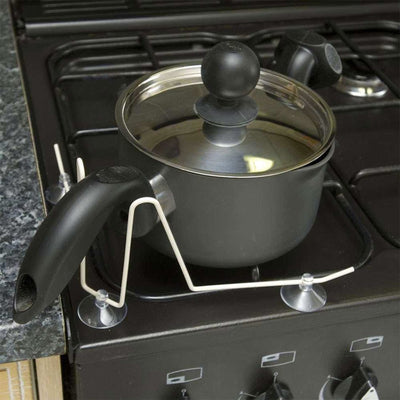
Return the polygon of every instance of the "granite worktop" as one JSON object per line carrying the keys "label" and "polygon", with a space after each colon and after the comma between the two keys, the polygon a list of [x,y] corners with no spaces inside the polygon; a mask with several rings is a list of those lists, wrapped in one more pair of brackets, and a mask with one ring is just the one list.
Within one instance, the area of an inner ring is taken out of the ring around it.
{"label": "granite worktop", "polygon": [[44,213],[27,115],[13,40],[7,0],[0,0],[0,194],[0,326],[0,363],[24,359],[36,358],[65,353],[65,344],[63,316],[59,300],[48,308],[38,317],[26,325],[19,325],[12,320],[12,310],[14,287],[20,263],[31,239],[40,223],[44,217]]}

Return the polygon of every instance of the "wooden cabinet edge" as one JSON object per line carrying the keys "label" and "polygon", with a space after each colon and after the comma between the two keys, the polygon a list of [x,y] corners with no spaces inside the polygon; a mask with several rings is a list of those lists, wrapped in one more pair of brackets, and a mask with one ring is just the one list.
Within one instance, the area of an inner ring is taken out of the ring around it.
{"label": "wooden cabinet edge", "polygon": [[35,360],[36,372],[37,387],[38,395],[38,400],[63,400],[62,380],[60,360],[60,356],[52,356]]}
{"label": "wooden cabinet edge", "polygon": [[45,358],[0,364],[0,400],[63,400],[62,382],[60,360],[59,356],[53,356]]}

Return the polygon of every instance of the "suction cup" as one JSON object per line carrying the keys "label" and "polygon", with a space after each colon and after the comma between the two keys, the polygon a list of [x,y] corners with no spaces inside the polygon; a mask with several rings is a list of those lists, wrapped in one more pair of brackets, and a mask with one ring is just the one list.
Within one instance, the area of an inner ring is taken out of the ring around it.
{"label": "suction cup", "polygon": [[280,294],[283,301],[291,308],[303,312],[312,312],[320,309],[326,304],[327,297],[325,289],[320,284],[313,284],[313,276],[307,273],[302,275],[302,283],[299,285],[283,286],[281,289]]}
{"label": "suction cup", "polygon": [[115,326],[122,322],[125,318],[127,313],[127,307],[126,303],[122,308],[117,308],[109,305],[105,300],[109,298],[116,301],[118,300],[116,296],[110,294],[105,290],[101,289],[97,291],[97,297],[90,295],[83,299],[80,303],[78,309],[78,315],[81,321],[88,326],[97,329],[107,329]]}

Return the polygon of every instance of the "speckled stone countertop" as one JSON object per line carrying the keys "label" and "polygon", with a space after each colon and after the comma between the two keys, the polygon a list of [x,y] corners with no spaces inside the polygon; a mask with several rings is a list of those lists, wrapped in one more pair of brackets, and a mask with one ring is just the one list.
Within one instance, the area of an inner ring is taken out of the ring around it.
{"label": "speckled stone countertop", "polygon": [[7,0],[0,0],[0,194],[0,342],[0,363],[24,359],[38,358],[65,352],[65,343],[63,317],[59,301],[55,302],[38,317],[26,325],[20,325],[12,321],[12,310],[14,287],[20,263],[30,240],[44,215],[25,105],[13,41]]}

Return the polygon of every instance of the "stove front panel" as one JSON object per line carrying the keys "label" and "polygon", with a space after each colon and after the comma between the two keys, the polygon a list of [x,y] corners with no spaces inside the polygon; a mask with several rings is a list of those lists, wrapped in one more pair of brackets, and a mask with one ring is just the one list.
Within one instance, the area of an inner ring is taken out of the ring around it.
{"label": "stove front panel", "polygon": [[[105,361],[76,365],[77,399],[82,400],[116,399],[127,400],[171,400],[186,399],[181,394],[185,392],[190,400],[249,400],[266,391],[276,374],[278,381],[288,385],[295,399],[305,400],[318,399],[332,399],[331,392],[338,382],[355,372],[363,358],[364,365],[372,369],[378,378],[378,391],[380,400],[396,400],[400,398],[399,379],[400,372],[398,347],[399,327],[399,314],[376,317],[379,313],[399,311],[399,302],[384,302],[373,305],[332,311],[322,314],[326,324],[318,327],[313,321],[320,319],[321,314],[315,314],[308,318],[296,315],[288,318],[234,326],[208,331],[161,338],[128,344],[125,340],[110,346],[106,349],[80,349],[84,352],[103,351]],[[114,347],[125,347],[126,352],[123,358],[112,358]],[[371,309],[375,309],[375,316],[370,313]]]}

